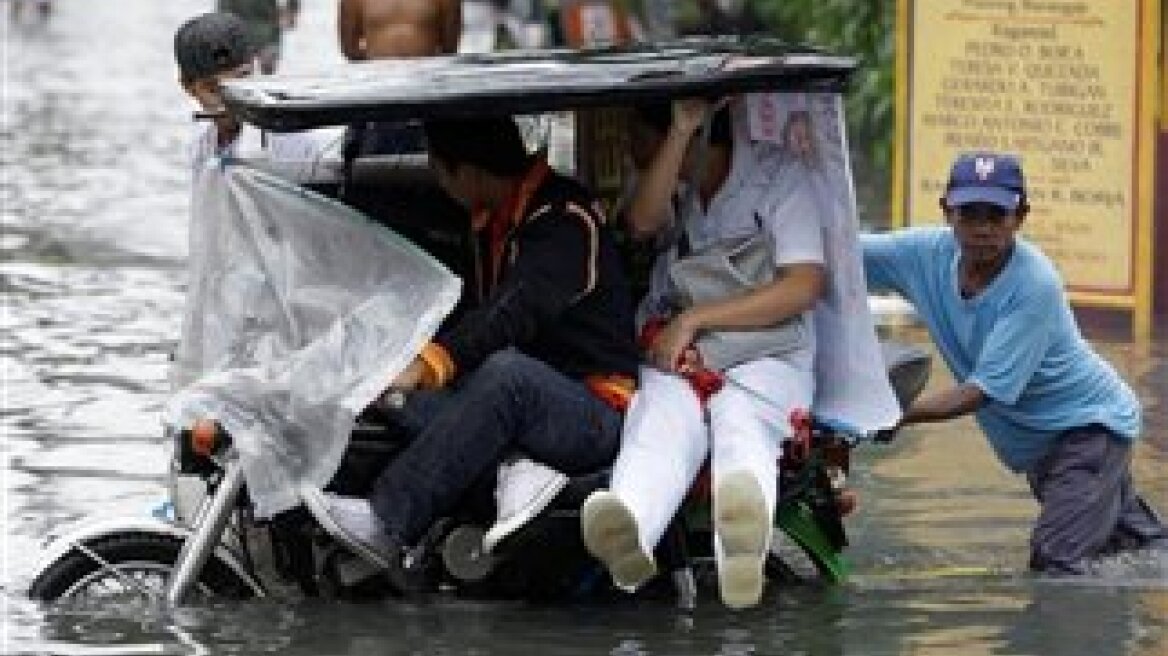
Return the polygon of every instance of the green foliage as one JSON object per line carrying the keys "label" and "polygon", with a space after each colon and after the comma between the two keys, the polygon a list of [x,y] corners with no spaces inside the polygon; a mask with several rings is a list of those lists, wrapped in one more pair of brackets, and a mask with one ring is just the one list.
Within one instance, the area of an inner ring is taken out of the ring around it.
{"label": "green foliage", "polygon": [[892,163],[894,123],[894,88],[895,0],[753,0],[751,4],[756,13],[770,25],[775,35],[785,40],[817,46],[833,52],[857,57],[859,68],[852,78],[846,100],[849,130],[862,217],[868,223],[884,224],[887,219]]}

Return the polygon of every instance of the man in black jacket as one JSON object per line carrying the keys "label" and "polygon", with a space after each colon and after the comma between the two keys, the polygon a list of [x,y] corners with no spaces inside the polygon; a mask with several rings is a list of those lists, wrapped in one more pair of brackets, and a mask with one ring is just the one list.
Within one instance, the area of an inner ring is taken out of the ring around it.
{"label": "man in black jacket", "polygon": [[405,588],[400,551],[417,542],[436,519],[451,511],[474,486],[514,450],[567,474],[590,471],[611,464],[619,445],[622,422],[621,403],[631,394],[637,361],[631,301],[619,257],[593,196],[577,183],[550,170],[543,158],[528,156],[516,124],[510,117],[430,122],[425,127],[432,167],[443,189],[471,211],[473,224],[484,246],[480,259],[484,302],[443,330],[389,387],[407,393],[406,410],[425,417],[415,438],[378,478],[369,502],[327,495],[306,498],[327,529],[350,544],[359,554],[385,568],[396,583]]}

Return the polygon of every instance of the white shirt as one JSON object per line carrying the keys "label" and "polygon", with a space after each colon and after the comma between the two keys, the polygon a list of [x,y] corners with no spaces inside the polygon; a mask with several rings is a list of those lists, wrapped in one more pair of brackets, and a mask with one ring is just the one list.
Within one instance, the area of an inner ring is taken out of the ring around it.
{"label": "white shirt", "polygon": [[[286,133],[265,133],[251,125],[243,124],[237,137],[229,143],[221,146],[218,142],[216,126],[213,122],[206,122],[198,125],[190,143],[190,164],[195,175],[211,160],[220,157],[270,160],[290,164],[302,164],[306,176],[330,151],[339,145],[344,128],[335,128]],[[290,177],[297,179],[301,176],[294,173]]]}
{"label": "white shirt", "polygon": [[680,204],[681,220],[677,225],[691,225],[691,246],[697,251],[720,241],[751,236],[763,228],[773,239],[777,267],[803,262],[823,263],[824,258],[820,223],[810,189],[809,173],[803,163],[771,145],[736,142],[730,174],[703,213],[697,194],[683,194]]}
{"label": "white shirt", "polygon": [[[718,242],[756,235],[761,228],[769,233],[773,241],[776,268],[799,263],[824,263],[821,225],[809,182],[809,173],[804,164],[773,145],[752,143],[748,138],[735,138],[730,174],[703,212],[696,194],[688,194],[684,187],[678,192],[679,201],[675,205],[682,215],[673,219],[673,231],[691,221],[691,248],[700,250]],[[668,272],[674,253],[666,252],[658,257],[651,275],[650,288],[638,311],[638,322],[642,323],[652,317],[666,314],[670,310]],[[813,344],[792,357],[792,363],[806,370],[812,369]],[[803,314],[803,320],[812,326],[809,311]]]}

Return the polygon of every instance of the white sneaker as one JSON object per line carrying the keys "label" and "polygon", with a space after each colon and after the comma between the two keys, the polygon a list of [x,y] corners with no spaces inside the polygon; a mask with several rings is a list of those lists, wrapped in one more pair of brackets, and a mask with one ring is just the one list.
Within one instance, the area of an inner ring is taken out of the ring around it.
{"label": "white sneaker", "polygon": [[346,497],[324,492],[315,488],[305,487],[300,490],[301,499],[308,510],[327,532],[358,555],[382,569],[389,569],[396,550],[382,523],[373,511],[368,501],[362,498]]}
{"label": "white sneaker", "polygon": [[569,481],[568,476],[545,465],[526,458],[519,458],[510,462],[505,462],[499,465],[495,494],[497,509],[497,520],[483,536],[483,551],[490,553],[503,540],[537,516],[549,505]]}
{"label": "white sneaker", "polygon": [[591,494],[581,508],[581,526],[584,545],[591,555],[603,563],[610,573],[615,585],[626,592],[633,592],[645,582],[657,574],[657,566],[652,556],[642,546],[636,521],[628,507],[617,495],[608,490],[600,490]]}
{"label": "white sneaker", "polygon": [[715,550],[721,597],[727,607],[738,609],[754,606],[760,601],[763,589],[765,560],[772,523],[768,517],[765,499],[756,478],[749,471],[736,471],[722,477],[713,494],[714,522],[716,537]]}

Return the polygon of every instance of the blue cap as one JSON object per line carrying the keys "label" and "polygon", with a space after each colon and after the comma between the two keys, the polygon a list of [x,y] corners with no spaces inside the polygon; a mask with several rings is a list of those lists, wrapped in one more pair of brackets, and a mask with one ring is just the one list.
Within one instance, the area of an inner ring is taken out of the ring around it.
{"label": "blue cap", "polygon": [[984,152],[960,154],[952,166],[944,202],[951,208],[972,203],[990,203],[1011,212],[1017,209],[1025,192],[1024,176],[1018,158],[1012,155]]}

